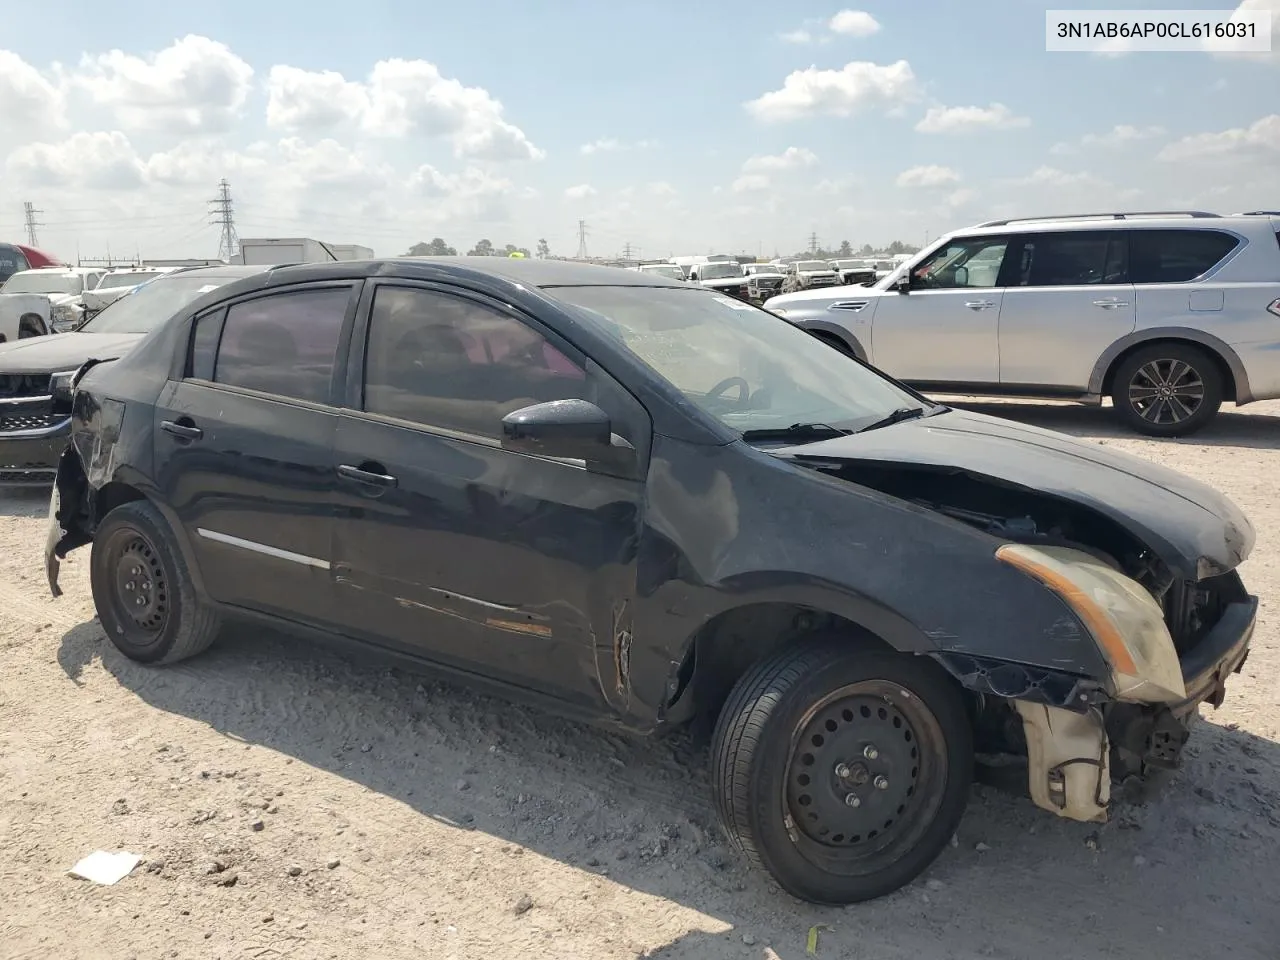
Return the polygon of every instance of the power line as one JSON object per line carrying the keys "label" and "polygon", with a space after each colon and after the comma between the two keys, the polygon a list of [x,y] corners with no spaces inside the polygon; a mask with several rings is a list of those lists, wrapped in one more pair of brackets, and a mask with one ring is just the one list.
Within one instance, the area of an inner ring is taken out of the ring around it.
{"label": "power line", "polygon": [[586,220],[578,219],[578,232],[579,242],[578,246],[577,259],[588,259],[588,254],[586,241],[587,231]]}
{"label": "power line", "polygon": [[220,226],[221,232],[218,254],[219,259],[230,262],[238,253],[238,238],[235,227],[233,202],[228,181],[224,178],[219,182],[218,195],[209,204],[213,212],[212,225]]}
{"label": "power line", "polygon": [[38,247],[38,242],[37,227],[45,225],[36,219],[37,215],[45,211],[35,209],[32,202],[26,201],[24,204],[25,227],[29,244],[33,247]]}

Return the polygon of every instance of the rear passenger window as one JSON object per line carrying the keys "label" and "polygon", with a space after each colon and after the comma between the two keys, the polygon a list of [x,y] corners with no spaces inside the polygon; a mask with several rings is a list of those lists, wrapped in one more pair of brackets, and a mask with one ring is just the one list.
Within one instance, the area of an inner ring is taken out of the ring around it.
{"label": "rear passenger window", "polygon": [[1200,229],[1172,229],[1168,230],[1134,230],[1131,235],[1132,278],[1134,283],[1173,283],[1190,281],[1210,270],[1234,250],[1239,242],[1236,237],[1220,231]]}
{"label": "rear passenger window", "polygon": [[1018,285],[1031,286],[1089,285],[1128,283],[1128,244],[1122,234],[1105,231],[1082,231],[1076,232],[1029,234],[1023,240]]}
{"label": "rear passenger window", "polygon": [[213,371],[213,381],[310,402],[329,403],[331,396],[331,383],[339,340],[350,299],[350,287],[304,290],[270,295],[228,307]]}
{"label": "rear passenger window", "polygon": [[567,399],[586,399],[586,373],[532,327],[486,306],[448,295],[420,289],[382,287],[377,291],[371,311],[365,366],[364,409],[368,412],[485,437],[501,438],[501,419],[511,411],[540,402]]}

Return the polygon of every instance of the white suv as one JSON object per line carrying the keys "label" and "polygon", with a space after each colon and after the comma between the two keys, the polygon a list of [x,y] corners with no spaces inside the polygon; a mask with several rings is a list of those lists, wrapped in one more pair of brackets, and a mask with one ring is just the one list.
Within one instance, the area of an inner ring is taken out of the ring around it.
{"label": "white suv", "polygon": [[1073,400],[1096,405],[1109,395],[1123,420],[1140,432],[1157,436],[1186,435],[1211,421],[1224,399],[1239,404],[1280,397],[1280,211],[1225,215],[1192,211],[1112,214],[994,221],[946,235],[870,288],[806,290],[769,299],[764,307],[847,352],[926,392]]}

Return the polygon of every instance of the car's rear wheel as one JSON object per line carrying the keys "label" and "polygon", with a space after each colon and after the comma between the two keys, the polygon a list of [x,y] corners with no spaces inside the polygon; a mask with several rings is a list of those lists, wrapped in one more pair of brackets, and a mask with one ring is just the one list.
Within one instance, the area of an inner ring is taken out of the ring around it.
{"label": "car's rear wheel", "polygon": [[847,638],[821,641],[786,649],[756,666],[736,684],[719,718],[713,738],[713,785],[718,813],[731,838],[755,864],[764,867],[787,892],[816,903],[845,904],[886,895],[914,879],[937,857],[952,836],[966,805],[972,777],[972,734],[962,697],[951,679],[932,660],[897,653],[851,649]]}
{"label": "car's rear wheel", "polygon": [[1217,364],[1204,350],[1182,343],[1167,343],[1141,348],[1124,359],[1116,369],[1113,381],[1112,399],[1119,416],[1128,426],[1143,434],[1160,437],[1184,436],[1199,430],[1215,417],[1223,400],[1224,379]]}
{"label": "car's rear wheel", "polygon": [[217,613],[199,600],[170,528],[158,510],[145,499],[124,504],[110,511],[100,524],[94,538],[90,566],[93,599],[103,628],[116,647],[128,658],[143,663],[171,663],[191,657],[209,647],[220,628]]}

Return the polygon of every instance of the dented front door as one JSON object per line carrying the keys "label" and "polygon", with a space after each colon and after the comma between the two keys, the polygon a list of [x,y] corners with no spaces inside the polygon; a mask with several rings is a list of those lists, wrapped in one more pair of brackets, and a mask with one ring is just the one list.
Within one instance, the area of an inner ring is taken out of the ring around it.
{"label": "dented front door", "polygon": [[631,608],[635,587],[635,552],[643,486],[636,481],[600,475],[572,463],[511,453],[497,445],[350,411],[339,420],[336,445],[338,464],[368,468],[365,472],[389,479],[354,479],[341,494],[334,543],[337,605],[345,628],[423,656],[588,706],[620,705],[613,662],[629,653]]}

